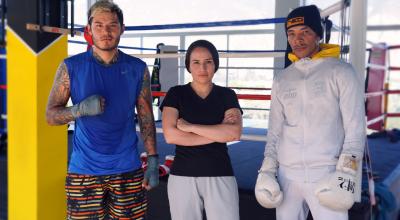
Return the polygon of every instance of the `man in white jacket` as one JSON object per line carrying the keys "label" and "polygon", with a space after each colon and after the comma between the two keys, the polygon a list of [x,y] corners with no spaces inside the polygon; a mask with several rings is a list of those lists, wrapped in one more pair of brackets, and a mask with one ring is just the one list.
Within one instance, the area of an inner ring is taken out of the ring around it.
{"label": "man in white jacket", "polygon": [[360,174],[360,169],[365,143],[365,119],[363,91],[363,86],[351,65],[339,59],[340,48],[336,45],[325,44],[319,43],[322,36],[321,16],[316,6],[312,5],[297,8],[288,15],[286,23],[286,31],[292,52],[288,56],[292,64],[275,76],[272,91],[271,110],[269,120],[269,126],[263,164],[260,169],[255,189],[256,198],[261,205],[267,208],[276,208],[277,219],[286,220],[306,219],[310,209],[314,219],[335,220],[348,219],[348,210],[353,204],[360,191],[357,180]]}

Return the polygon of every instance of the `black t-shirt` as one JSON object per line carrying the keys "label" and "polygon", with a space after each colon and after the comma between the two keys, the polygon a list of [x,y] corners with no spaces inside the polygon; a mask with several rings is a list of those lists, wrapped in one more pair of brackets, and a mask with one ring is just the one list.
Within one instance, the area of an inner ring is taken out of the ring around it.
{"label": "black t-shirt", "polygon": [[[237,97],[234,91],[228,88],[214,85],[209,95],[204,99],[197,95],[189,84],[183,85],[179,85],[171,88],[168,92],[163,102],[160,107],[161,112],[164,106],[176,108],[179,113],[179,117],[191,123],[197,124],[208,125],[220,124],[223,120],[225,111],[232,108],[240,108]],[[186,146],[176,145],[175,156],[171,174],[181,176],[205,177],[216,176],[233,176],[233,172],[229,156],[227,151],[227,147],[226,143],[221,143],[216,142],[198,146]]]}

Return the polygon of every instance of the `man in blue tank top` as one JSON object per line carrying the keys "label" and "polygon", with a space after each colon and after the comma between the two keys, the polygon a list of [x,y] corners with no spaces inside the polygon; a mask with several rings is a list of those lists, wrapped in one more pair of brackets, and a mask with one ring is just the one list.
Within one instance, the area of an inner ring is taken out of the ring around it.
{"label": "man in blue tank top", "polygon": [[[49,97],[46,116],[49,125],[63,125],[75,120],[75,130],[73,140],[73,149],[68,168],[68,174],[66,179],[67,209],[68,219],[121,219],[144,219],[147,203],[144,189],[149,190],[158,185],[158,157],[156,149],[155,127],[151,101],[150,79],[149,72],[145,63],[139,59],[128,55],[117,49],[121,35],[124,31],[123,16],[121,9],[114,3],[102,0],[97,2],[88,10],[88,32],[93,41],[93,47],[86,52],[65,59],[58,68],[52,90]],[[143,173],[137,147],[138,139],[136,133],[136,126],[134,118],[136,106],[137,116],[144,145],[149,156],[147,170]],[[72,98],[73,106],[66,107],[69,98]]]}

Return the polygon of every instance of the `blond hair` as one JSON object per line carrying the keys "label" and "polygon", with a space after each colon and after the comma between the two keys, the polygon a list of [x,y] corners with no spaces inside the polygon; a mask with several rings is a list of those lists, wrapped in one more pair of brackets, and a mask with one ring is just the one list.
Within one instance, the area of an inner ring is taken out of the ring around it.
{"label": "blond hair", "polygon": [[93,18],[94,14],[99,11],[105,12],[109,12],[114,13],[117,15],[120,25],[123,25],[123,15],[122,11],[117,4],[107,0],[100,0],[93,4],[88,11],[87,16],[88,14],[88,24],[91,25]]}

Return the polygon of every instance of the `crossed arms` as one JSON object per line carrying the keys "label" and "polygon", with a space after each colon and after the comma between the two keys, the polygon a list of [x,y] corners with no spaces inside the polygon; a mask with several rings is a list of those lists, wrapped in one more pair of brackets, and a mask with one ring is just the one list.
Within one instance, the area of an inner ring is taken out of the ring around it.
{"label": "crossed arms", "polygon": [[227,142],[239,140],[241,135],[242,127],[242,119],[240,110],[237,108],[232,108],[225,111],[223,122],[221,124],[211,125],[192,124],[179,117],[179,113],[178,110],[172,107],[164,107],[162,114],[162,125],[165,138],[167,143],[185,146],[194,146],[207,144],[215,142],[225,143]]}

